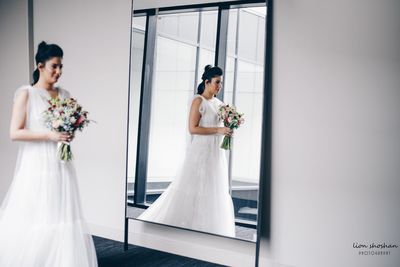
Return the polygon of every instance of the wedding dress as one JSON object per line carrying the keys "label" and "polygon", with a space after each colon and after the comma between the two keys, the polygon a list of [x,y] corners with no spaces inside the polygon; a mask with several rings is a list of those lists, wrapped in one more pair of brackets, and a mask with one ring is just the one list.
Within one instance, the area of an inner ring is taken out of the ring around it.
{"label": "wedding dress", "polygon": [[[173,181],[162,195],[143,213],[137,219],[186,228],[227,236],[235,237],[235,225],[233,203],[229,191],[228,170],[225,152],[226,151],[220,148],[223,136],[215,134],[216,135],[192,135],[191,140],[187,148],[185,158],[180,171]],[[222,126],[217,114],[219,105],[223,104],[220,100],[215,97],[209,100],[200,95],[193,97],[202,99],[199,111],[201,115],[199,126],[204,127],[218,127]]]}
{"label": "wedding dress", "polygon": [[[96,253],[92,238],[89,233],[82,213],[75,170],[72,162],[62,162],[56,157],[57,143],[52,141],[21,141],[13,180],[0,208],[0,267],[74,267],[97,266],[97,260]],[[31,86],[22,86],[16,91],[15,96],[24,90],[28,91],[28,102],[25,128],[34,131],[49,131],[45,127],[42,116],[43,111],[49,107],[47,101],[51,95],[44,89],[35,88]],[[65,98],[69,97],[68,91],[58,88],[59,98]]]}

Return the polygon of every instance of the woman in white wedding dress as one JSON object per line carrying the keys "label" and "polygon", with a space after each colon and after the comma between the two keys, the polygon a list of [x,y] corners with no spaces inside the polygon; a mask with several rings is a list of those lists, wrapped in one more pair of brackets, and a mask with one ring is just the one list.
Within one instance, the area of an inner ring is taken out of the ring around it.
{"label": "woman in white wedding dress", "polygon": [[89,233],[82,213],[75,170],[72,162],[61,162],[57,156],[57,141],[70,141],[74,136],[50,131],[45,126],[42,115],[43,111],[48,108],[48,98],[68,98],[70,93],[61,88],[54,86],[61,74],[63,51],[58,45],[40,42],[35,59],[37,67],[33,75],[34,81],[33,86],[23,86],[17,89],[15,95],[10,130],[10,138],[15,141],[21,141],[18,154],[13,180],[0,208],[0,267],[74,267],[97,266],[97,258],[92,238]]}
{"label": "woman in white wedding dress", "polygon": [[191,135],[191,141],[188,146],[181,170],[167,189],[138,219],[202,231],[231,237],[235,237],[235,225],[233,203],[229,191],[228,170],[225,150],[220,148],[223,135],[232,135],[232,130],[223,126],[218,117],[218,107],[223,104],[216,96],[221,88],[223,71],[218,67],[207,65],[202,76],[203,81],[198,87],[198,93],[194,97],[191,104],[188,128]]}

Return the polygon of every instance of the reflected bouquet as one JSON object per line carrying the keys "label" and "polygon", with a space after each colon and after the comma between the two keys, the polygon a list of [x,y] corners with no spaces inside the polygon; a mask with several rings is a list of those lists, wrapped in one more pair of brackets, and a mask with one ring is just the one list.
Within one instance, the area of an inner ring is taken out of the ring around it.
{"label": "reflected bouquet", "polygon": [[[231,129],[235,129],[239,128],[240,125],[244,123],[243,113],[241,113],[237,112],[235,106],[229,106],[229,104],[227,105],[222,105],[219,107],[218,114],[219,118],[223,121],[224,126],[229,128]],[[230,150],[231,146],[231,142],[232,136],[225,136],[221,145],[221,148],[226,150]]]}
{"label": "reflected bouquet", "polygon": [[[83,111],[81,106],[77,102],[74,98],[69,98],[61,99],[57,98],[55,99],[47,100],[50,106],[43,114],[46,126],[51,130],[58,132],[67,133],[73,136],[77,129],[81,131],[92,121],[87,118],[88,111]],[[72,153],[70,143],[62,141],[58,143],[58,149],[57,153],[60,160],[66,161],[70,161],[72,158]]]}

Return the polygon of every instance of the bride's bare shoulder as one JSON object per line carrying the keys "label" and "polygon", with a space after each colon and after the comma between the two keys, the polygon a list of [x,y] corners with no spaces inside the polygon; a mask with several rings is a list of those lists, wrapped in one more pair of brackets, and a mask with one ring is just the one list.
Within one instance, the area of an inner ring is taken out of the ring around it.
{"label": "bride's bare shoulder", "polygon": [[32,86],[28,85],[23,85],[19,87],[18,87],[15,92],[14,95],[14,99],[13,97],[14,103],[17,99],[17,98],[22,100],[23,99],[27,99],[29,94],[29,88]]}
{"label": "bride's bare shoulder", "polygon": [[203,100],[201,96],[199,95],[195,95],[192,100],[192,104],[197,103],[195,104],[200,104]]}
{"label": "bride's bare shoulder", "polygon": [[194,95],[191,102],[191,106],[193,107],[193,106],[197,107],[202,105],[203,100],[202,96],[201,96],[197,94],[198,95]]}

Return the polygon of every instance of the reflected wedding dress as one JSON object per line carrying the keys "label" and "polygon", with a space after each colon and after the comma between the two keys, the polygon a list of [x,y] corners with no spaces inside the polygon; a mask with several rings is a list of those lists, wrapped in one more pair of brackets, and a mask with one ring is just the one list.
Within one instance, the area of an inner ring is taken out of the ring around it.
{"label": "reflected wedding dress", "polygon": [[[147,210],[138,217],[138,219],[192,229],[221,235],[235,237],[235,225],[233,203],[229,191],[228,170],[226,158],[224,150],[220,148],[223,135],[192,135],[191,140],[187,148],[185,158],[181,170],[167,189]],[[200,95],[196,95],[194,98],[200,97],[202,100],[199,110],[201,115],[199,126],[204,127],[217,127],[222,126],[217,115],[219,105],[223,103],[215,97],[209,100]]]}
{"label": "reflected wedding dress", "polygon": [[[62,162],[58,160],[56,152],[57,143],[52,141],[23,141],[20,145],[13,181],[0,208],[0,267],[74,267],[97,266],[97,258],[92,238],[88,231],[82,214],[75,170],[72,162]],[[34,131],[46,131],[41,113],[48,107],[47,99],[51,99],[49,93],[44,89],[34,88],[30,86],[23,86],[16,91],[15,96],[23,90],[28,90],[28,102],[25,128]],[[65,90],[58,88],[59,98],[69,97],[69,93]]]}

